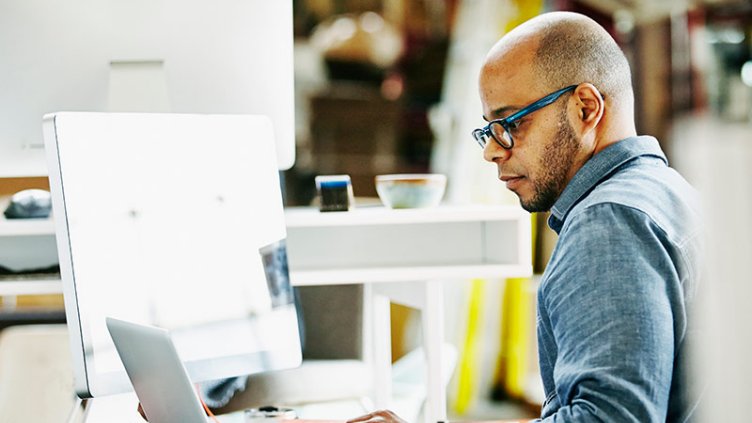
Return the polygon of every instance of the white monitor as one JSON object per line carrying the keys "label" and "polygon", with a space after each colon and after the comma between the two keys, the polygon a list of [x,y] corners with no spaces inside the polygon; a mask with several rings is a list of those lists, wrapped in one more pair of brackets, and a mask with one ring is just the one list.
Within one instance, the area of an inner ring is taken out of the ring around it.
{"label": "white monitor", "polygon": [[0,8],[0,177],[46,175],[41,125],[43,114],[61,111],[93,111],[264,114],[272,119],[276,136],[278,168],[290,168],[295,160],[294,127],[293,49],[292,0],[82,0],[60,1],[36,0],[1,0]]}
{"label": "white monitor", "polygon": [[266,116],[99,113],[60,113],[46,117],[44,127],[54,219],[66,311],[72,349],[77,393],[83,398],[124,392],[132,388],[105,326],[107,317],[168,328],[194,382],[297,366],[302,361],[296,311],[289,279],[285,243],[286,229],[274,149],[273,127]]}

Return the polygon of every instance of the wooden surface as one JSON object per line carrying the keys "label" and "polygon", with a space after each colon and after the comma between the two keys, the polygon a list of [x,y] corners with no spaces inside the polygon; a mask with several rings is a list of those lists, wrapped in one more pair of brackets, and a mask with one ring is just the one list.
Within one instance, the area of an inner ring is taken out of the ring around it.
{"label": "wooden surface", "polygon": [[32,188],[49,190],[49,183],[47,177],[16,177],[12,178],[0,178],[0,196],[7,195],[11,195],[19,191]]}

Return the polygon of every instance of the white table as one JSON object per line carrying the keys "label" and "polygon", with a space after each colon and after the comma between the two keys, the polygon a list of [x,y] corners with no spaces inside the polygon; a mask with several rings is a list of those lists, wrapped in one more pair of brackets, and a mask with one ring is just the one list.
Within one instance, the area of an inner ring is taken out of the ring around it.
{"label": "white table", "polygon": [[[532,275],[530,215],[518,207],[502,206],[443,206],[431,209],[391,210],[380,207],[361,208],[352,211],[323,213],[311,208],[292,208],[286,210],[288,260],[293,285],[300,286],[364,283],[367,306],[365,320],[366,360],[373,364],[374,401],[377,408],[388,408],[391,400],[390,302],[400,303],[420,310],[422,315],[423,344],[426,355],[426,372],[427,402],[424,414],[427,422],[446,421],[446,395],[443,385],[441,349],[443,342],[443,297],[441,281],[456,279],[460,281],[478,277],[501,278]],[[131,411],[137,403],[132,393],[119,396],[96,399],[86,414],[71,420],[103,421],[129,423],[138,419]],[[239,414],[224,416],[222,421],[235,422]],[[112,410],[125,410],[117,414]]]}
{"label": "white table", "polygon": [[461,280],[479,277],[499,278],[528,276],[532,274],[530,214],[516,206],[442,206],[431,209],[392,210],[381,207],[360,208],[347,212],[320,212],[313,208],[286,209],[288,257],[292,284],[298,286],[365,283],[367,307],[365,319],[368,359],[374,366],[374,401],[377,408],[388,408],[391,397],[391,367],[389,302],[399,303],[421,310],[424,348],[427,366],[426,383],[427,391],[426,422],[446,421],[446,394],[442,383],[441,352],[443,341],[443,295],[440,280],[456,279]]}

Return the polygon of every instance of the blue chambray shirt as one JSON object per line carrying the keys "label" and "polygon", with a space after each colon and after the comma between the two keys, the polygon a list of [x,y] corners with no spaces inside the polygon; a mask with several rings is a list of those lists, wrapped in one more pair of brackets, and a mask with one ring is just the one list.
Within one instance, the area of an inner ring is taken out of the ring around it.
{"label": "blue chambray shirt", "polygon": [[687,382],[688,367],[686,349],[693,328],[688,315],[698,279],[701,242],[699,198],[696,192],[668,163],[656,140],[652,137],[640,136],[619,141],[593,156],[576,174],[553,206],[548,225],[560,235],[539,287],[537,324],[540,366],[546,397],[541,418],[543,422],[683,422],[691,419],[698,402]]}

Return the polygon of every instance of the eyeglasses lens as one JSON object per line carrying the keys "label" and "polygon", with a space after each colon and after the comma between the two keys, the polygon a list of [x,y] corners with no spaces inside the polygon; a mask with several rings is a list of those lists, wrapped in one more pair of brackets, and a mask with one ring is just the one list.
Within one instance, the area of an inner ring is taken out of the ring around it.
{"label": "eyeglasses lens", "polygon": [[493,122],[490,126],[491,133],[497,142],[505,148],[510,148],[513,144],[512,138],[510,133],[505,129],[501,123],[497,122]]}
{"label": "eyeglasses lens", "polygon": [[488,138],[485,133],[482,129],[475,129],[472,134],[477,143],[482,147],[480,148],[485,148],[486,143]]}

